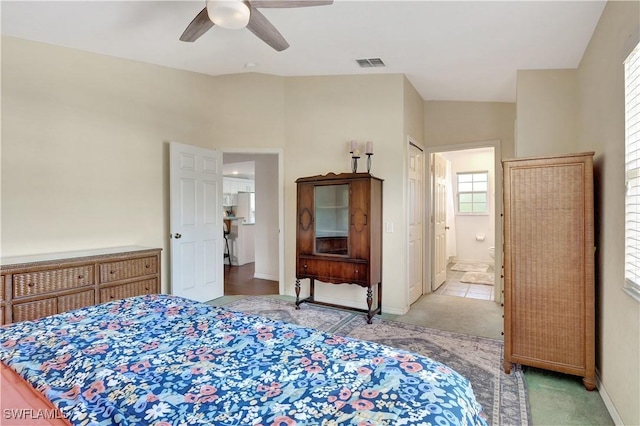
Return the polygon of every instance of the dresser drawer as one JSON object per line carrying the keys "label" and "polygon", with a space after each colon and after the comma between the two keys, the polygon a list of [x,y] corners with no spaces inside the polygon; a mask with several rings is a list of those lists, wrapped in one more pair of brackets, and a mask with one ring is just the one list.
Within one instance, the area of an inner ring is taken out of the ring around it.
{"label": "dresser drawer", "polygon": [[342,261],[311,259],[299,259],[298,263],[297,274],[300,277],[317,278],[318,280],[336,283],[366,283],[367,279],[367,264]]}
{"label": "dresser drawer", "polygon": [[0,277],[0,300],[4,300],[5,282],[5,276],[3,275],[1,276]]}
{"label": "dresser drawer", "polygon": [[158,262],[157,257],[153,256],[154,257],[148,257],[121,261],[101,264],[100,267],[100,282],[105,283],[117,281],[124,279],[132,278],[155,274],[158,272]]}
{"label": "dresser drawer", "polygon": [[69,289],[94,284],[94,272],[93,265],[86,265],[76,267],[60,269],[56,269],[27,273],[13,275],[13,299],[17,298],[27,296]]}
{"label": "dresser drawer", "polygon": [[85,291],[58,297],[58,312],[64,312],[88,306],[95,305],[95,289]]}
{"label": "dresser drawer", "polygon": [[100,302],[102,303],[114,300],[130,297],[148,294],[154,294],[158,292],[158,279],[152,279],[104,288],[100,290]]}
{"label": "dresser drawer", "polygon": [[13,322],[33,320],[47,316],[52,315],[57,313],[57,298],[54,297],[36,301],[23,303],[14,303],[12,307],[13,313]]}

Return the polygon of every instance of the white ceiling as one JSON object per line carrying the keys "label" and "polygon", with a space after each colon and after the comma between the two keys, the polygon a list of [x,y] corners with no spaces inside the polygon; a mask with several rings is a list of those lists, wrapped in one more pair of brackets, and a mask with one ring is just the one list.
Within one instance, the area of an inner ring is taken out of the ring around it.
{"label": "white ceiling", "polygon": [[[216,26],[194,43],[179,42],[179,37],[191,20],[204,6],[204,1],[5,1],[1,2],[1,32],[6,35],[213,75],[254,72],[287,76],[388,73],[404,73],[425,100],[515,101],[516,71],[522,69],[577,68],[606,2],[602,1],[377,1],[335,0],[333,5],[291,9],[260,9],[279,30],[292,47],[277,53],[247,30],[226,30]],[[360,69],[354,59],[379,57],[387,64],[385,68]],[[257,64],[252,69],[244,66],[248,63]]]}
{"label": "white ceiling", "polygon": [[[238,162],[224,162],[223,167],[223,175],[226,177],[232,177],[248,179],[254,179],[255,175],[255,161],[242,161]],[[224,157],[229,157],[228,153],[227,155],[223,155],[223,161],[225,161]]]}

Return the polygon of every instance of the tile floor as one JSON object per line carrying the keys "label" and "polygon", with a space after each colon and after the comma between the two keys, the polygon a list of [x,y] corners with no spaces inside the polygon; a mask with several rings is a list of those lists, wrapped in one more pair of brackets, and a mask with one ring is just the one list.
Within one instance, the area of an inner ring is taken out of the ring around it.
{"label": "tile floor", "polygon": [[[495,294],[495,288],[493,285],[477,284],[473,284],[461,282],[460,280],[465,273],[464,271],[454,271],[450,269],[456,262],[447,264],[447,276],[445,282],[434,292],[437,294],[469,298],[483,300],[494,300]],[[494,273],[494,266],[490,264],[487,272]]]}

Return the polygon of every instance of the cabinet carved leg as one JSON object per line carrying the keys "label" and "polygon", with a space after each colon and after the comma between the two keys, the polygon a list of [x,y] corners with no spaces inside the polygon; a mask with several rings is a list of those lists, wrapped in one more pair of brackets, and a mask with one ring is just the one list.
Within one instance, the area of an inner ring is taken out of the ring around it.
{"label": "cabinet carved leg", "polygon": [[368,324],[372,324],[372,319],[376,314],[380,315],[382,311],[381,307],[382,303],[381,299],[382,287],[382,282],[378,283],[377,288],[378,298],[377,307],[373,307],[373,290],[371,285],[368,286],[366,295],[367,309],[355,308],[351,308],[341,305],[315,300],[315,278],[309,278],[309,296],[302,298],[300,296],[300,292],[301,284],[300,279],[296,279],[295,288],[296,297],[295,304],[295,309],[299,310],[302,303],[310,303],[346,309],[352,309],[357,311],[367,313],[367,320]]}
{"label": "cabinet carved leg", "polygon": [[300,301],[299,297],[300,293],[300,280],[298,279],[296,279],[295,287],[296,299],[295,305],[295,309],[298,310],[300,309]]}
{"label": "cabinet carved leg", "polygon": [[372,319],[373,315],[372,310],[372,301],[373,301],[371,285],[367,289],[367,299],[366,297],[368,310],[367,319],[367,323],[370,324],[372,323]]}
{"label": "cabinet carved leg", "polygon": [[504,361],[503,365],[505,373],[508,374],[510,374],[512,367],[512,363],[510,362]]}
{"label": "cabinet carved leg", "polygon": [[312,302],[315,301],[315,278],[310,278],[310,294],[308,299]]}

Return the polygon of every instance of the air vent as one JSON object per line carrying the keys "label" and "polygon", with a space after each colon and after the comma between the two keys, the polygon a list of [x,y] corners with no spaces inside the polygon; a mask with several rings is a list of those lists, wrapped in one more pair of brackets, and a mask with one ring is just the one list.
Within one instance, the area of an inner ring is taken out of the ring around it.
{"label": "air vent", "polygon": [[374,67],[385,67],[385,65],[383,61],[379,58],[369,58],[367,59],[356,59],[356,61],[359,65],[359,66],[363,68]]}

